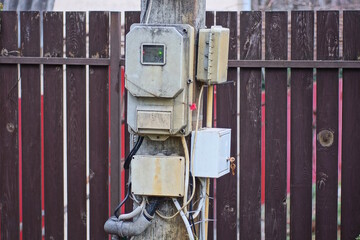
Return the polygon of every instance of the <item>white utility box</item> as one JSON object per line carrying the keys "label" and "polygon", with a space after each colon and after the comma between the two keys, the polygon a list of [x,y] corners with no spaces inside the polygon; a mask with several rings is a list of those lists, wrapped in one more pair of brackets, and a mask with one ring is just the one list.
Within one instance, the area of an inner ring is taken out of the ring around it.
{"label": "white utility box", "polygon": [[[213,128],[198,129],[193,162],[193,170],[192,174],[197,177],[218,178],[230,172],[230,157],[231,135],[231,129]],[[191,150],[193,150],[195,131],[192,131],[192,145]]]}
{"label": "white utility box", "polygon": [[172,197],[180,197],[184,195],[185,165],[185,158],[180,156],[163,156],[135,155],[132,160],[131,165],[131,181],[132,185],[131,188],[133,193],[137,195]]}
{"label": "white utility box", "polygon": [[193,101],[193,88],[192,83],[194,78],[193,74],[194,54],[194,29],[190,25],[184,24],[155,25],[141,24],[132,24],[130,32],[126,35],[125,78],[125,86],[129,92],[128,97],[128,103],[127,118],[128,124],[132,131],[141,135],[147,135],[158,140],[161,135],[175,136],[186,135],[191,132],[191,113],[189,107]]}
{"label": "white utility box", "polygon": [[221,83],[226,82],[227,78],[228,59],[229,43],[229,29],[218,26],[212,26],[211,29],[199,29],[199,39],[197,73],[197,80],[200,81],[205,82],[208,84],[217,84]]}

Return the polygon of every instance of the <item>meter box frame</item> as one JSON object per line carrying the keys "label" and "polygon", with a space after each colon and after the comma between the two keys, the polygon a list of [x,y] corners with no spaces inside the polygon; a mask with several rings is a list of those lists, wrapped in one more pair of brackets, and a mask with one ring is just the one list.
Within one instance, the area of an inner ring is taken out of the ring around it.
{"label": "meter box frame", "polygon": [[[140,135],[146,135],[153,139],[159,139],[163,140],[164,138],[158,136],[173,136],[188,135],[191,131],[191,112],[189,107],[193,101],[194,57],[194,28],[187,24],[154,25],[146,24],[132,24],[130,31],[126,36],[125,77],[125,86],[129,92],[128,99],[127,121],[131,131]],[[156,56],[156,50],[145,51],[147,46],[159,46],[159,52],[162,56]]]}
{"label": "meter box frame", "polygon": [[228,60],[229,42],[229,29],[218,26],[212,26],[211,29],[200,29],[199,32],[198,60],[197,69],[197,80],[209,84],[218,84],[223,83],[227,81]]}
{"label": "meter box frame", "polygon": [[217,128],[204,128],[198,130],[197,133],[195,149],[193,149],[194,141],[195,131],[192,132],[191,149],[195,153],[192,153],[193,157],[193,165],[192,174],[197,177],[214,178],[218,178],[230,172],[230,158],[231,136],[231,129]]}
{"label": "meter box frame", "polygon": [[131,185],[132,193],[138,195],[172,197],[181,197],[184,195],[185,187],[185,158],[181,156],[167,156],[157,155],[153,156],[149,155],[135,155],[132,160],[130,171],[132,187]]}

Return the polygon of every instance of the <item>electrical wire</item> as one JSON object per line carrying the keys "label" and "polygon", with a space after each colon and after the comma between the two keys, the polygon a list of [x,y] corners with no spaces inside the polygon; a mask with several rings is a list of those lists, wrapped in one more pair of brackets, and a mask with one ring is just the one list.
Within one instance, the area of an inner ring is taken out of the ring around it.
{"label": "electrical wire", "polygon": [[186,227],[189,237],[190,240],[194,240],[194,238],[192,230],[189,222],[184,213],[180,207],[180,205],[176,198],[173,198],[173,201],[175,206],[178,210],[180,213],[182,219]]}
{"label": "electrical wire", "polygon": [[[186,163],[185,182],[185,188],[183,200],[183,203],[186,203],[188,195],[189,179],[189,170],[190,166],[189,159],[189,153],[185,138],[185,136],[181,136],[181,140],[184,150]],[[184,209],[184,213],[187,214],[187,208],[185,205]]]}
{"label": "electrical wire", "polygon": [[[156,213],[158,216],[164,219],[168,220],[172,219],[177,216],[180,212],[182,210],[190,203],[193,198],[195,194],[196,185],[195,181],[195,177],[196,176],[192,175],[192,179],[194,184],[194,186],[192,190],[192,193],[189,200],[183,204],[183,205],[180,210],[179,210],[174,214],[171,216],[164,216],[161,212],[157,210]],[[203,93],[204,85],[202,85],[200,91],[198,102],[198,105],[199,109],[197,113],[196,125],[194,142],[193,147],[193,149],[191,161],[192,171],[193,169],[193,165],[194,147],[196,142],[197,131],[199,123],[200,109],[201,100]],[[184,151],[186,150],[188,151],[187,145],[185,150],[185,148],[184,147]]]}
{"label": "electrical wire", "polygon": [[128,189],[127,193],[125,197],[122,201],[116,208],[114,212],[114,217],[115,215],[118,219],[119,215],[117,213],[124,203],[126,202],[130,195],[131,189],[131,183],[129,183],[128,188]]}
{"label": "electrical wire", "polygon": [[129,169],[129,167],[131,163],[133,157],[137,152],[142,144],[142,143],[144,139],[144,137],[143,136],[139,136],[137,141],[134,147],[129,154],[126,159],[124,165],[124,169]]}

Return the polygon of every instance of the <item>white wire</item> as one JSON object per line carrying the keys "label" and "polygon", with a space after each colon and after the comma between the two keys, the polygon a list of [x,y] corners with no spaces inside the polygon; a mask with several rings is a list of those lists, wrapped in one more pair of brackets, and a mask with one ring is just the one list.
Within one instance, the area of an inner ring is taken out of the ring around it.
{"label": "white wire", "polygon": [[173,200],[175,206],[180,213],[180,215],[182,219],[183,220],[187,230],[189,237],[190,240],[194,240],[193,231],[192,233],[191,225],[190,225],[188,220],[181,208],[179,203],[176,199],[176,198],[171,199]]}
{"label": "white wire", "polygon": [[187,206],[184,204],[187,202],[189,183],[189,173],[190,169],[189,162],[189,152],[187,146],[186,141],[184,136],[181,136],[181,141],[184,149],[186,164],[185,181],[185,188],[183,201],[184,207],[184,213],[187,214]]}
{"label": "white wire", "polygon": [[152,0],[149,0],[149,2],[146,13],[145,12],[146,17],[145,24],[148,24],[149,19],[152,6]]}
{"label": "white wire", "polygon": [[131,219],[135,217],[141,213],[145,207],[146,200],[144,196],[141,204],[141,205],[136,208],[131,212],[126,214],[122,214],[117,218],[120,220],[124,220]]}

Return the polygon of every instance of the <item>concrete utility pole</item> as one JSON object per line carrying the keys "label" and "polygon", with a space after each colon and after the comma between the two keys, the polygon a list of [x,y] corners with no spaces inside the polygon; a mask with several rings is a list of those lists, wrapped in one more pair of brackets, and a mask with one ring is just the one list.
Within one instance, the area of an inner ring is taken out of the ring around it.
{"label": "concrete utility pole", "polygon": [[[141,20],[144,24],[146,19],[149,24],[189,24],[195,28],[195,35],[197,40],[198,30],[205,27],[205,5],[206,0],[141,0]],[[174,219],[168,220],[160,219],[157,215],[155,218],[149,228],[141,235],[133,238],[136,239],[187,239],[187,232],[183,222],[180,216],[175,217]],[[138,154],[147,155],[155,155],[158,153],[166,153],[166,155],[176,154],[184,157],[184,153],[180,137],[171,137],[164,142],[151,141],[147,138],[145,138],[141,148],[139,149]],[[173,202],[170,200],[161,203],[160,208],[161,212],[169,216],[176,212]],[[199,85],[194,81],[194,102],[197,102],[199,95]],[[195,128],[195,124],[197,111],[201,110],[201,106],[197,106],[197,110],[193,112],[193,129]],[[198,42],[195,39],[195,44]],[[197,47],[195,47],[196,52]]]}

